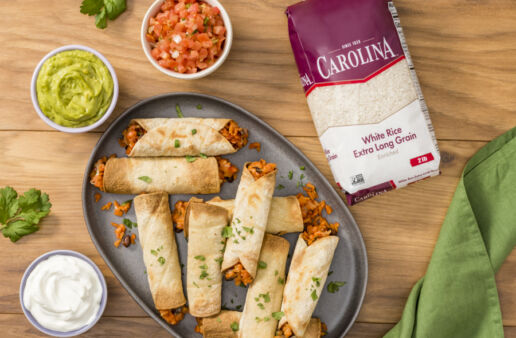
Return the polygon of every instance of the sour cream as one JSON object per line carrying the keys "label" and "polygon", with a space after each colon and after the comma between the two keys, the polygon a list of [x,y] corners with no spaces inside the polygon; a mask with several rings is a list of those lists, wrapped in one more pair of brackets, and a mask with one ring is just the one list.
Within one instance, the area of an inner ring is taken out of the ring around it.
{"label": "sour cream", "polygon": [[76,257],[67,255],[53,255],[36,266],[27,279],[23,296],[23,302],[25,307],[40,325],[48,329],[63,332],[69,332],[83,327],[94,321],[99,311],[103,289],[99,278],[93,267],[85,261]]}

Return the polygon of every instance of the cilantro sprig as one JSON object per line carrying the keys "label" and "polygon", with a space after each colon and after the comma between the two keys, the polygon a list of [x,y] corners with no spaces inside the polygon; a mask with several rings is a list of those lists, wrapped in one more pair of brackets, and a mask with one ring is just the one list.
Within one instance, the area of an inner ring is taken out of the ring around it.
{"label": "cilantro sprig", "polygon": [[103,29],[107,27],[107,20],[114,20],[122,13],[126,10],[126,0],[83,0],[80,7],[80,12],[89,16],[95,15],[95,24],[97,28]]}
{"label": "cilantro sprig", "polygon": [[0,229],[4,237],[10,238],[11,242],[15,242],[24,236],[33,233],[39,229],[38,224],[43,217],[47,216],[50,211],[51,205],[47,194],[33,188],[27,191],[22,195],[18,196],[18,194],[12,187],[6,187],[0,190]]}

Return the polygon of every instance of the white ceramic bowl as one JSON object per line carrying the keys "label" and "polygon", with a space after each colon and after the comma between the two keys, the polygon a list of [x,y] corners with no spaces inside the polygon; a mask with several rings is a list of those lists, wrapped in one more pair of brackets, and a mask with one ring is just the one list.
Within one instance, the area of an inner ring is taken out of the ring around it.
{"label": "white ceramic bowl", "polygon": [[[93,327],[102,316],[106,306],[108,293],[105,279],[100,270],[94,262],[86,256],[78,252],[69,250],[55,250],[46,253],[35,259],[27,268],[21,280],[19,293],[20,303],[23,311],[26,317],[32,325],[40,331],[47,335],[55,337],[72,337],[80,335]],[[102,291],[102,296],[99,310],[94,320],[90,324],[78,329],[66,332],[55,331],[47,328],[38,323],[36,319],[32,315],[29,310],[25,306],[23,300],[26,282],[30,274],[39,263],[54,255],[66,255],[75,257],[81,259],[92,266],[100,280]]]}
{"label": "white ceramic bowl", "polygon": [[[119,89],[118,80],[113,67],[105,57],[97,51],[88,47],[80,45],[67,45],[58,48],[52,51],[45,56],[43,58],[38,64],[33,74],[31,82],[31,97],[33,105],[40,118],[49,126],[60,131],[70,133],[83,133],[94,129],[101,125],[109,118],[115,107],[118,99]],[[38,75],[41,68],[45,61],[51,57],[61,52],[69,50],[81,50],[89,52],[98,57],[105,65],[108,69],[112,78],[114,87],[113,88],[113,94],[111,103],[107,110],[101,118],[91,125],[76,128],[63,126],[56,123],[49,118],[41,111],[37,97],[36,84]]]}
{"label": "white ceramic bowl", "polygon": [[146,35],[148,28],[150,18],[154,16],[159,12],[160,8],[164,1],[162,0],[156,0],[149,8],[143,20],[141,28],[141,42],[145,54],[153,66],[163,73],[169,76],[181,79],[198,79],[206,76],[212,73],[223,64],[229,54],[232,44],[233,34],[231,22],[228,14],[219,1],[215,0],[202,0],[211,6],[219,8],[226,30],[226,39],[224,42],[223,53],[214,64],[205,69],[192,74],[174,72],[159,65],[157,61],[152,57],[150,45],[146,39]]}

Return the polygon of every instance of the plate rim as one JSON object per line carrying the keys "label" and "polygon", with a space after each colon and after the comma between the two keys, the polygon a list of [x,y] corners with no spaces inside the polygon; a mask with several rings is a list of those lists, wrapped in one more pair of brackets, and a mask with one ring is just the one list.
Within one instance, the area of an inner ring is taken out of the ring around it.
{"label": "plate rim", "polygon": [[289,145],[291,149],[307,163],[314,168],[314,172],[326,183],[330,192],[344,210],[351,222],[350,226],[354,227],[358,235],[360,251],[364,258],[364,278],[362,291],[358,300],[358,305],[348,325],[341,334],[340,337],[344,337],[354,325],[362,308],[368,284],[368,258],[365,243],[360,228],[345,202],[329,181],[314,163],[296,146],[289,140],[266,122],[257,116],[242,107],[217,96],[206,94],[191,92],[169,92],[155,95],[139,101],[127,108],[116,118],[112,121],[95,144],[91,151],[90,157],[86,165],[83,181],[81,196],[82,202],[83,216],[88,232],[97,252],[98,252],[115,277],[138,305],[152,318],[168,332],[176,337],[182,338],[171,325],[166,323],[155,313],[153,309],[148,308],[140,297],[126,284],[125,280],[114,267],[98,241],[94,233],[87,215],[88,212],[86,204],[86,189],[89,184],[89,170],[95,160],[92,156],[98,149],[99,145],[102,141],[110,136],[112,130],[115,129],[118,122],[137,108],[155,100],[159,100],[164,98],[181,96],[200,97],[204,99],[212,100],[229,106],[261,125],[276,136]]}

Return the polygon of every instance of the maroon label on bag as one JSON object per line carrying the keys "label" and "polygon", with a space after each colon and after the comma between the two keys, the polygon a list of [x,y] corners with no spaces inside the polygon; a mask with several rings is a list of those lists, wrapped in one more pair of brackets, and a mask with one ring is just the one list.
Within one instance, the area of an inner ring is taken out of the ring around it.
{"label": "maroon label on bag", "polygon": [[384,0],[307,0],[286,8],[290,40],[303,87],[307,96],[315,87],[340,84],[365,82],[384,71],[405,58],[395,25],[388,7],[388,2]]}
{"label": "maroon label on bag", "polygon": [[346,192],[346,199],[349,206],[353,205],[375,196],[377,196],[391,190],[396,189],[396,184],[392,181],[387,182],[365,189],[356,192],[352,194]]}

